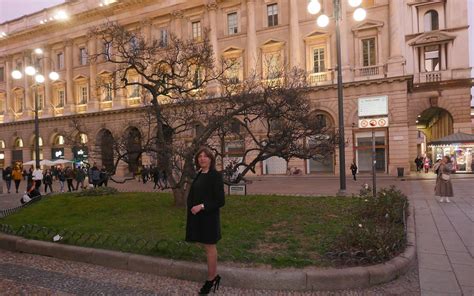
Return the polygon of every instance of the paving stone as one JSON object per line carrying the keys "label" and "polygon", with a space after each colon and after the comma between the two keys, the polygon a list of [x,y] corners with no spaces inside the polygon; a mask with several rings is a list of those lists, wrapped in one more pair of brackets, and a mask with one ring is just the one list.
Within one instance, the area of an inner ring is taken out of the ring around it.
{"label": "paving stone", "polygon": [[447,252],[450,262],[453,264],[457,264],[470,265],[474,266],[474,260],[470,254],[466,251],[467,252],[461,252],[449,251]]}
{"label": "paving stone", "polygon": [[473,265],[469,265],[453,264],[452,267],[453,265],[454,272],[459,283],[463,286],[470,286],[474,287],[474,267]]}
{"label": "paving stone", "polygon": [[421,251],[418,255],[419,268],[423,268],[446,271],[452,271],[452,268],[449,260],[447,255],[434,254],[426,253],[421,253]]}
{"label": "paving stone", "polygon": [[463,252],[467,251],[465,246],[463,242],[456,232],[452,232],[440,231],[440,235],[442,239],[442,242],[446,250],[452,251]]}
{"label": "paving stone", "polygon": [[460,293],[461,290],[453,273],[448,271],[442,271],[423,268],[419,268],[420,276],[420,289],[427,291],[431,291],[441,293]]}

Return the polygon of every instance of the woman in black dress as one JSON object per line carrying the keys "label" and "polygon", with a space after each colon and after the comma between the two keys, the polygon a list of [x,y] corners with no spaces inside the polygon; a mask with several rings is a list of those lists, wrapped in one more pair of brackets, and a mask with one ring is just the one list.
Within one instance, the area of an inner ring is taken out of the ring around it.
{"label": "woman in black dress", "polygon": [[214,287],[214,291],[218,289],[221,277],[217,273],[217,252],[216,243],[221,239],[220,220],[220,207],[224,206],[225,202],[223,180],[222,176],[215,168],[215,157],[209,149],[204,147],[199,150],[195,157],[195,164],[199,171],[191,186],[187,201],[187,212],[186,241],[191,242],[197,242],[203,244],[206,250],[208,270],[207,280],[199,292],[201,294],[208,294]]}

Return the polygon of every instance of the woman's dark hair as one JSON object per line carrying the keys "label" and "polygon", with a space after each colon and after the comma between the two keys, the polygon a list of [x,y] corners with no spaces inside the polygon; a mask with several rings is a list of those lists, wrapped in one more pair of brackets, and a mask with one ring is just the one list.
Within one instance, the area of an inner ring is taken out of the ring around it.
{"label": "woman's dark hair", "polygon": [[207,157],[211,160],[210,167],[209,169],[211,170],[215,170],[216,161],[214,155],[210,149],[206,147],[201,147],[197,152],[195,155],[194,160],[196,168],[200,169],[199,161],[198,160],[200,154],[204,152]]}
{"label": "woman's dark hair", "polygon": [[444,156],[447,162],[447,163],[451,163],[452,162],[450,157],[447,155],[445,156]]}

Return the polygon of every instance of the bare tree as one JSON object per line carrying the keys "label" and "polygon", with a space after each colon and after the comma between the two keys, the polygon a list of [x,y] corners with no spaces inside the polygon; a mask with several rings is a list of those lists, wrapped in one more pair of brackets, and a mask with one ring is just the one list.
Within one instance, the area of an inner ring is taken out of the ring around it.
{"label": "bare tree", "polygon": [[[305,72],[297,69],[272,69],[271,79],[264,79],[255,74],[243,81],[238,81],[228,73],[237,65],[231,60],[215,61],[212,47],[205,32],[202,40],[182,40],[171,35],[166,45],[158,40],[145,40],[139,33],[131,31],[115,23],[109,23],[91,31],[104,45],[102,52],[90,57],[93,62],[103,60],[115,65],[111,76],[115,83],[98,82],[98,87],[112,87],[116,89],[139,87],[142,91],[141,96],[144,100],[143,124],[147,131],[134,151],[130,151],[128,134],[117,138],[114,147],[117,165],[119,160],[130,161],[130,156],[145,153],[153,154],[160,170],[165,170],[174,195],[176,206],[183,206],[195,171],[193,158],[200,146],[208,146],[215,150],[222,164],[227,157],[226,142],[236,140],[243,142],[241,157],[227,168],[234,172],[239,171],[238,177],[227,181],[238,182],[249,172],[254,172],[259,162],[273,156],[278,156],[287,159],[297,157],[306,159],[324,157],[333,151],[336,136],[332,130],[317,124],[312,113],[307,93]],[[310,146],[307,141],[310,137],[315,139]],[[131,75],[139,79],[130,79]]]}

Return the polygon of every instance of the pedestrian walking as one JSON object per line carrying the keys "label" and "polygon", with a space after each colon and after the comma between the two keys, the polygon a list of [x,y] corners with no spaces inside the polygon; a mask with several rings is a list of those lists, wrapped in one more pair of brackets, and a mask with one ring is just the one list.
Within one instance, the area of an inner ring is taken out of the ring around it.
{"label": "pedestrian walking", "polygon": [[438,168],[438,172],[437,179],[435,187],[435,195],[441,197],[440,202],[445,202],[450,203],[449,197],[453,197],[453,189],[451,179],[451,175],[453,171],[453,167],[450,156],[445,156],[440,162],[440,164]]}
{"label": "pedestrian walking", "polygon": [[100,186],[104,185],[104,187],[106,187],[108,186],[108,182],[109,176],[105,166],[103,166],[100,171]]}
{"label": "pedestrian walking", "polygon": [[148,168],[145,166],[143,166],[143,169],[141,171],[141,176],[143,184],[146,184],[148,180]]}
{"label": "pedestrian walking", "polygon": [[158,168],[156,166],[153,170],[152,174],[153,178],[154,185],[153,189],[161,189],[160,180],[160,172]]}
{"label": "pedestrian walking", "polygon": [[215,168],[215,158],[210,149],[206,148],[200,148],[195,157],[195,165],[199,170],[197,175],[192,184],[187,200],[187,213],[186,236],[186,241],[191,242],[197,242],[203,244],[206,251],[208,272],[207,279],[199,292],[201,294],[207,294],[213,289],[218,290],[221,278],[217,273],[217,249],[216,244],[221,238],[220,215],[220,209],[225,203],[225,198],[223,180],[222,176]]}
{"label": "pedestrian walking", "polygon": [[414,161],[416,165],[416,171],[419,172],[422,170],[423,164],[423,160],[421,156],[419,154],[415,159]]}
{"label": "pedestrian walking", "polygon": [[47,168],[43,177],[43,181],[45,188],[45,192],[46,194],[49,187],[50,189],[51,194],[53,192],[52,185],[53,181],[53,177],[51,171],[48,169]]}
{"label": "pedestrian walking", "polygon": [[82,167],[78,167],[80,168],[77,168],[75,174],[76,186],[75,190],[77,191],[79,189],[79,185],[81,189],[85,189],[84,182],[86,175],[83,168]]}
{"label": "pedestrian walking", "polygon": [[355,180],[356,182],[356,175],[358,171],[358,168],[356,164],[355,165],[355,161],[353,161],[350,167],[351,172],[352,172],[354,182]]}
{"label": "pedestrian walking", "polygon": [[68,188],[68,192],[71,192],[75,190],[74,186],[73,185],[74,176],[74,172],[72,168],[68,166],[65,171],[66,180]]}
{"label": "pedestrian walking", "polygon": [[21,169],[18,166],[14,168],[12,172],[12,177],[15,184],[15,188],[17,194],[21,181],[23,177],[23,173]]}
{"label": "pedestrian walking", "polygon": [[427,155],[424,159],[423,163],[424,163],[425,174],[426,173],[430,172],[429,171],[430,166],[431,168],[431,160]]}
{"label": "pedestrian walking", "polygon": [[66,181],[66,177],[65,172],[62,168],[58,168],[57,171],[57,176],[60,186],[60,192],[64,192],[64,186]]}
{"label": "pedestrian walking", "polygon": [[5,182],[7,188],[7,192],[10,193],[11,188],[12,174],[12,170],[10,166],[8,166],[3,172],[3,178]]}
{"label": "pedestrian walking", "polygon": [[161,174],[162,185],[162,189],[166,189],[168,188],[167,177],[166,170],[163,170]]}
{"label": "pedestrian walking", "polygon": [[26,191],[30,190],[33,184],[33,169],[34,168],[30,167],[26,174]]}
{"label": "pedestrian walking", "polygon": [[92,183],[94,187],[98,187],[99,186],[100,178],[100,172],[95,163],[94,164],[90,171],[90,180],[92,180]]}
{"label": "pedestrian walking", "polygon": [[33,180],[35,184],[35,189],[38,191],[40,191],[41,183],[42,185],[43,173],[39,166],[35,166],[35,170],[33,172]]}

